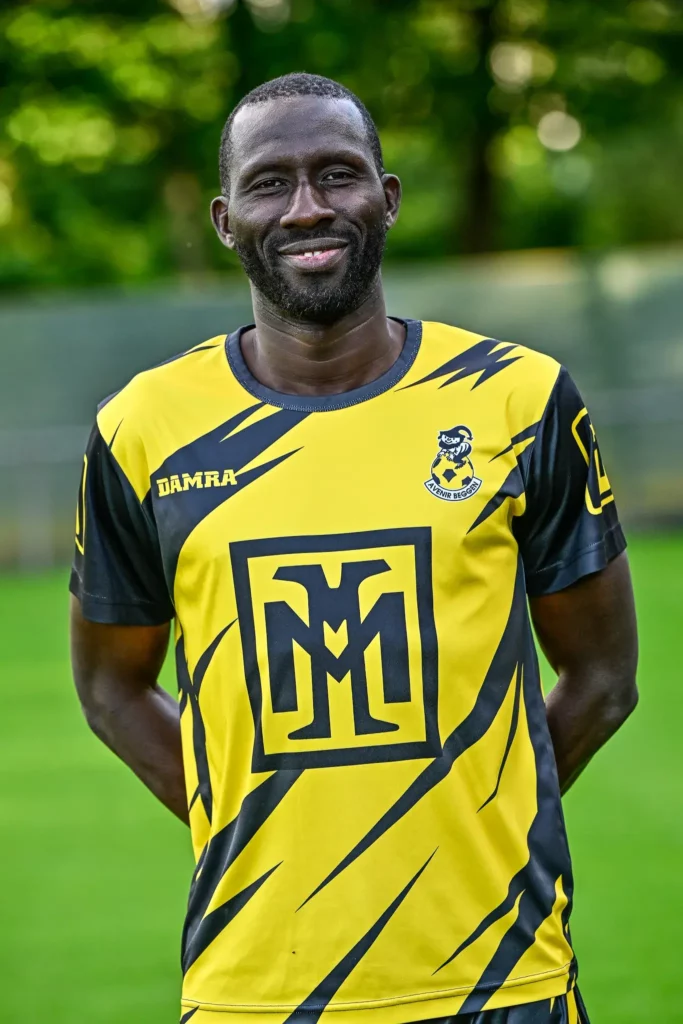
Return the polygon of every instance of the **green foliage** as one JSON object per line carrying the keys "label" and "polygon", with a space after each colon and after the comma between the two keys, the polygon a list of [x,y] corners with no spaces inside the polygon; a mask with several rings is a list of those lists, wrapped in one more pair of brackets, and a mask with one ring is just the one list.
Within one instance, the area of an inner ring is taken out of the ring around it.
{"label": "green foliage", "polygon": [[217,145],[223,121],[238,98],[260,81],[291,70],[308,70],[338,78],[359,93],[376,117],[383,137],[387,164],[405,181],[404,211],[391,239],[390,258],[411,259],[501,248],[574,244],[596,246],[677,239],[683,235],[679,182],[683,145],[683,11],[676,0],[173,0],[123,0],[115,5],[98,0],[8,0],[0,22],[0,287],[144,281],[177,273],[203,276],[231,262],[211,236],[206,207],[217,188]]}

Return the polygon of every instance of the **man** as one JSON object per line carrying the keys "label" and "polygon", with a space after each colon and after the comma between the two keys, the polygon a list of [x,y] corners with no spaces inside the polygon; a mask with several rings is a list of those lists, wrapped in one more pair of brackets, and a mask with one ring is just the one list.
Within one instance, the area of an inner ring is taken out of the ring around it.
{"label": "man", "polygon": [[[246,97],[228,119],[221,145],[222,194],[211,207],[222,244],[236,251],[251,282],[255,324],[209,341],[136,378],[101,406],[86,457],[79,506],[72,620],[74,673],[85,713],[92,728],[191,829],[197,860],[183,938],[183,1021],[316,1022],[320,1017],[358,1024],[395,1024],[451,1016],[482,1024],[584,1021],[569,930],[573,883],[559,797],[635,706],[636,632],[624,541],[588,414],[566,371],[546,356],[440,324],[387,318],[379,273],[386,233],[399,215],[400,181],[383,169],[379,140],[370,116],[355,95],[328,79],[298,73],[264,84]],[[527,594],[537,635],[560,679],[544,705],[527,609]],[[180,699],[177,705],[157,684],[173,618]]]}

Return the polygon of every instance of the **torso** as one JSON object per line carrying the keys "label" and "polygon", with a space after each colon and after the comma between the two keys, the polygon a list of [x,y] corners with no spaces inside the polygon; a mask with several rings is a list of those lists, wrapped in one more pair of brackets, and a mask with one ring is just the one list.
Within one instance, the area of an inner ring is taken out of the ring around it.
{"label": "torso", "polygon": [[[260,387],[247,372],[236,341],[215,340],[141,377],[102,410],[99,425],[106,439],[124,418],[111,449],[156,521],[176,615],[183,737],[193,840],[201,866],[190,900],[185,942],[185,1004],[283,1022],[296,1008],[347,1009],[345,1020],[384,1016],[388,1024],[544,998],[566,991],[573,958],[565,927],[571,893],[571,872],[513,521],[524,509],[523,483],[515,487],[519,448],[534,441],[527,428],[539,420],[560,368],[547,357],[441,325],[410,323],[401,361],[377,382],[328,400],[279,397]],[[461,424],[472,434],[471,452],[446,473],[437,436]]]}

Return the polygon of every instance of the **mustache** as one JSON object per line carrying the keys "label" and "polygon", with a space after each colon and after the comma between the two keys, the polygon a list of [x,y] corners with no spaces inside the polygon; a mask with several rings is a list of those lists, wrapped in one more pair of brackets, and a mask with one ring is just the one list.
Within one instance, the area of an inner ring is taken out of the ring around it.
{"label": "mustache", "polygon": [[329,240],[335,239],[348,245],[358,242],[359,232],[351,228],[344,232],[331,230],[322,226],[314,231],[308,231],[288,229],[270,234],[265,246],[268,250],[279,249],[286,245],[300,242],[309,244],[313,247],[316,242],[321,239]]}

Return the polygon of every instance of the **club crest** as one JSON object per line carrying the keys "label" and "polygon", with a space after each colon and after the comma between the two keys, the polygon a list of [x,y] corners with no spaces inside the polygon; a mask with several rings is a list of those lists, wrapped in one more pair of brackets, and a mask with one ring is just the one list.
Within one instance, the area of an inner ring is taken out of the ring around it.
{"label": "club crest", "polygon": [[439,449],[432,463],[430,479],[425,482],[425,487],[435,496],[447,501],[462,501],[474,495],[480,488],[482,480],[477,477],[471,460],[473,435],[465,425],[459,425],[449,430],[439,432],[438,437]]}

